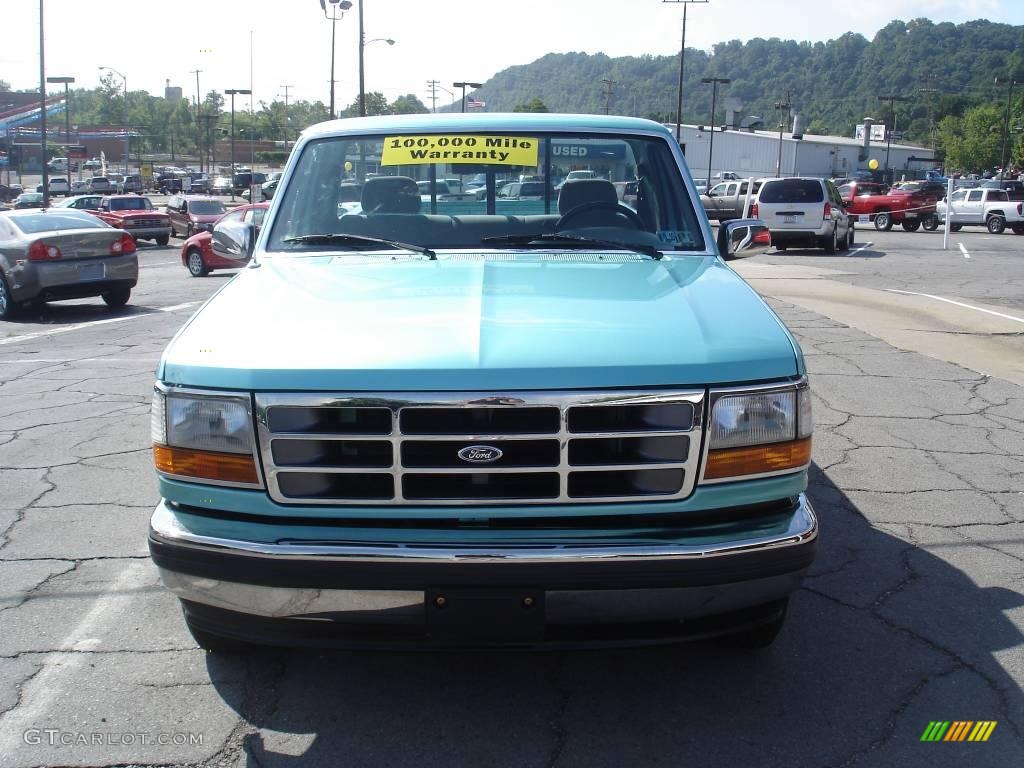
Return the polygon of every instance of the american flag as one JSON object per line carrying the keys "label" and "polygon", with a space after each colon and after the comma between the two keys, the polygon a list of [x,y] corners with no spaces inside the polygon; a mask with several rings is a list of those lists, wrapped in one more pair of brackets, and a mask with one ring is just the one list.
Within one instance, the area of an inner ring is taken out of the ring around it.
{"label": "american flag", "polygon": [[467,108],[485,108],[486,106],[485,102],[472,97],[467,97],[466,102]]}

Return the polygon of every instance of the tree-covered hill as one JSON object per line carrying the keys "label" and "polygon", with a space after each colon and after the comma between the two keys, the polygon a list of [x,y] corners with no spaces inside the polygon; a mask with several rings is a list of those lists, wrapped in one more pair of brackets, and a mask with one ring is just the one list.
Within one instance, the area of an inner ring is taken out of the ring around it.
{"label": "tree-covered hill", "polygon": [[[980,20],[959,24],[915,20],[890,22],[869,41],[859,34],[845,33],[823,44],[776,39],[722,42],[710,52],[687,49],[683,98],[683,123],[707,123],[710,119],[711,88],[701,82],[702,77],[731,77],[731,84],[720,88],[716,122],[724,118],[724,99],[735,98],[743,103],[739,116],[760,115],[766,127],[774,128],[780,118],[775,106],[790,91],[794,114],[802,114],[816,131],[852,136],[855,124],[867,115],[888,122],[889,102],[881,103],[879,97],[893,95],[910,99],[897,105],[896,129],[906,131],[908,141],[929,142],[932,127],[947,115],[961,116],[968,107],[1006,99],[1006,87],[994,85],[995,76],[1024,76],[1024,28]],[[487,81],[478,93],[490,111],[506,111],[538,97],[551,111],[590,113],[613,112],[674,121],[678,78],[679,55],[611,58],[603,54],[569,53],[549,54],[529,64],[506,69]],[[607,80],[613,81],[609,101]]]}

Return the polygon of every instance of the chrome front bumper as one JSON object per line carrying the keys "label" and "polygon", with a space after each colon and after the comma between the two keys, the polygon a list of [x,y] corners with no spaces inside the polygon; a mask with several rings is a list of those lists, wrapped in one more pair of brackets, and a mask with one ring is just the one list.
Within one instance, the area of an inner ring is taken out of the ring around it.
{"label": "chrome front bumper", "polygon": [[709,546],[679,543],[647,545],[508,547],[358,546],[327,544],[268,544],[198,536],[184,529],[172,509],[162,503],[151,518],[150,549],[165,586],[185,601],[252,616],[276,619],[314,618],[363,624],[422,624],[428,589],[439,586],[482,588],[529,585],[544,592],[547,624],[580,624],[674,620],[724,613],[781,599],[798,588],[813,555],[817,537],[817,520],[809,501],[801,494],[783,534],[747,538]]}

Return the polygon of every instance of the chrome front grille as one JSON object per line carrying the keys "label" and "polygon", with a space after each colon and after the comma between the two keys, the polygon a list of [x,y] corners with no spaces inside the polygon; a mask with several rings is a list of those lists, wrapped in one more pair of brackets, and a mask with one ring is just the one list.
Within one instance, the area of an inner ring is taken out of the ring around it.
{"label": "chrome front grille", "polygon": [[319,394],[257,393],[256,411],[262,460],[270,497],[283,504],[372,505],[578,504],[686,498],[694,487],[702,442],[705,392],[700,391],[544,392],[493,394],[457,393]]}

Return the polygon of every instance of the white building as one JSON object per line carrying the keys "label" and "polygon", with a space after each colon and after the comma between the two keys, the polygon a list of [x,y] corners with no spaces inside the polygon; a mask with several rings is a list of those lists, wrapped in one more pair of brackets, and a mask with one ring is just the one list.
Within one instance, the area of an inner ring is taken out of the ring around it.
{"label": "white building", "polygon": [[[708,126],[681,125],[680,142],[693,178],[713,178],[723,172],[734,172],[742,177],[777,176],[780,150],[780,135],[778,131],[715,128],[712,148],[712,135]],[[806,135],[799,139],[784,131],[781,136],[781,175],[827,177],[846,176],[857,170],[868,170],[870,160],[877,160],[879,170],[886,168],[887,144],[873,140],[865,150],[863,140],[834,136]],[[925,147],[893,143],[888,151],[888,167],[892,168],[897,181],[905,173],[908,179],[936,165],[933,151]],[[709,151],[713,152],[709,170]],[[666,124],[674,132],[675,124]]]}

